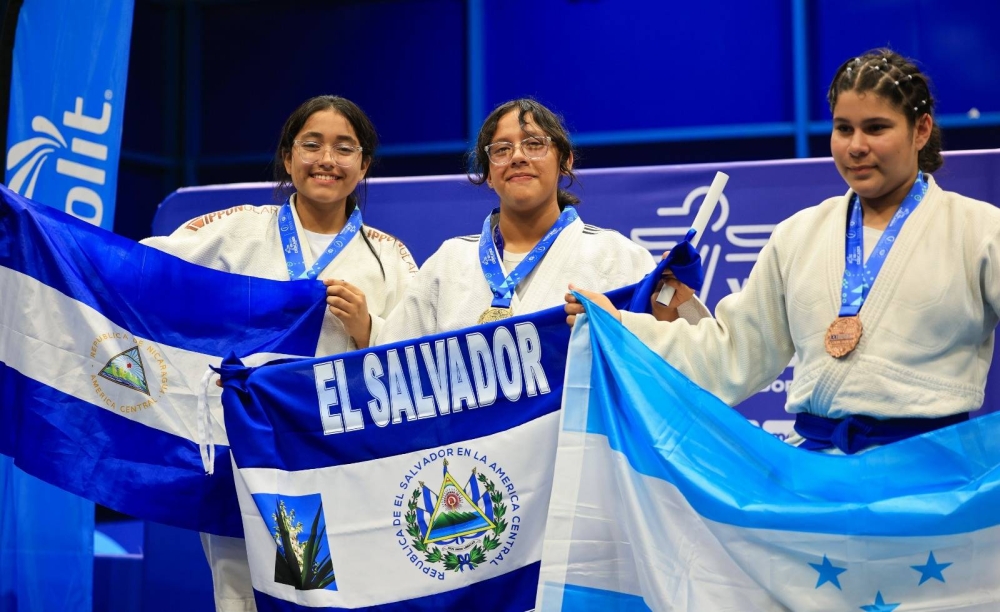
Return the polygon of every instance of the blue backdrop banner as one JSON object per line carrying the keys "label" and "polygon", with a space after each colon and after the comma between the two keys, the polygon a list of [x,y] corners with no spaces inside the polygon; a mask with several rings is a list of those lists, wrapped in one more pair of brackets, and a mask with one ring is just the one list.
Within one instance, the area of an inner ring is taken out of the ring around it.
{"label": "blue backdrop banner", "polygon": [[25,0],[19,16],[13,56],[5,183],[15,192],[61,210],[106,229],[112,228],[133,12],[133,0]]}

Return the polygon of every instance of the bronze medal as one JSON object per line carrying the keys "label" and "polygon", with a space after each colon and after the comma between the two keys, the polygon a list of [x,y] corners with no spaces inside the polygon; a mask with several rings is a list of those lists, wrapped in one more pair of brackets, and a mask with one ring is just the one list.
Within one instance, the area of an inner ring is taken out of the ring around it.
{"label": "bronze medal", "polygon": [[477,324],[483,324],[502,320],[513,316],[512,308],[505,308],[493,307],[491,306],[484,311],[478,318]]}
{"label": "bronze medal", "polygon": [[830,355],[838,359],[845,356],[855,349],[859,342],[862,334],[862,325],[858,316],[839,317],[829,326],[825,338],[825,348]]}

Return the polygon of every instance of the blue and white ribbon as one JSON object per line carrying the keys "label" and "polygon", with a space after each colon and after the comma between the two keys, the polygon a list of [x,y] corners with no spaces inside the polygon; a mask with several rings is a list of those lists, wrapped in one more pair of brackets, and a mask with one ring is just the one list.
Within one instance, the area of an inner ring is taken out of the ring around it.
{"label": "blue and white ribbon", "polygon": [[850,317],[858,314],[882,266],[904,223],[926,194],[928,186],[922,172],[918,172],[917,179],[886,228],[867,261],[863,260],[863,224],[860,200],[856,193],[852,198],[849,211],[849,221],[846,233],[845,269],[842,286],[842,301],[839,317]]}
{"label": "blue and white ribbon", "polygon": [[565,227],[577,219],[578,215],[574,207],[566,206],[553,226],[530,252],[509,275],[505,275],[500,263],[503,250],[503,240],[498,228],[495,240],[491,236],[492,215],[499,213],[499,208],[493,210],[484,222],[479,245],[482,270],[494,296],[492,306],[498,308],[509,308],[518,283],[530,274]]}
{"label": "blue and white ribbon", "polygon": [[297,235],[290,203],[287,199],[279,211],[279,229],[289,274],[290,280],[316,279],[321,272],[333,261],[360,230],[362,223],[362,216],[359,208],[355,207],[347,222],[341,230],[331,241],[326,249],[320,255],[309,270],[305,269],[302,247]]}

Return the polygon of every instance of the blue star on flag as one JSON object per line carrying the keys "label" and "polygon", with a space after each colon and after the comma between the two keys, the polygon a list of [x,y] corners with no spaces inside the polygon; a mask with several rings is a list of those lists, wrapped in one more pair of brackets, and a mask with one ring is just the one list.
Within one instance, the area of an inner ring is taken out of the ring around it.
{"label": "blue star on flag", "polygon": [[900,603],[885,603],[880,591],[879,591],[873,604],[864,606],[862,605],[860,609],[866,612],[891,612],[901,605]]}
{"label": "blue star on flag", "polygon": [[822,564],[809,563],[819,574],[818,580],[815,588],[818,588],[827,582],[829,582],[838,588],[838,590],[842,590],[839,581],[839,575],[848,570],[834,566],[828,559],[826,555],[824,555]]}
{"label": "blue star on flag", "polygon": [[949,567],[952,563],[938,563],[935,558],[932,550],[925,565],[919,565],[911,566],[912,569],[921,572],[922,575],[918,586],[931,579],[936,579],[944,583],[945,581],[942,572],[945,568]]}

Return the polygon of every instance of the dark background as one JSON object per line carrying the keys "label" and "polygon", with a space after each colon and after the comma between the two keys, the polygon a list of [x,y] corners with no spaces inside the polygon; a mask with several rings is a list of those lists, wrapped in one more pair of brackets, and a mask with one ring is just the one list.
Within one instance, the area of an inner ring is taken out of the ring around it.
{"label": "dark background", "polygon": [[484,116],[497,104],[518,96],[533,96],[563,114],[579,149],[578,167],[598,167],[829,156],[826,88],[840,62],[873,47],[887,45],[919,60],[935,81],[946,150],[1000,147],[1000,39],[994,31],[1000,20],[1000,3],[975,0],[868,0],[864,2],[781,0],[675,2],[671,0],[562,0],[174,1],[136,0],[115,227],[118,232],[134,238],[147,236],[155,205],[178,186],[270,179],[269,164],[282,122],[299,103],[313,95],[332,92],[352,99],[369,113],[384,143],[371,177],[461,173],[466,168],[463,157]]}

